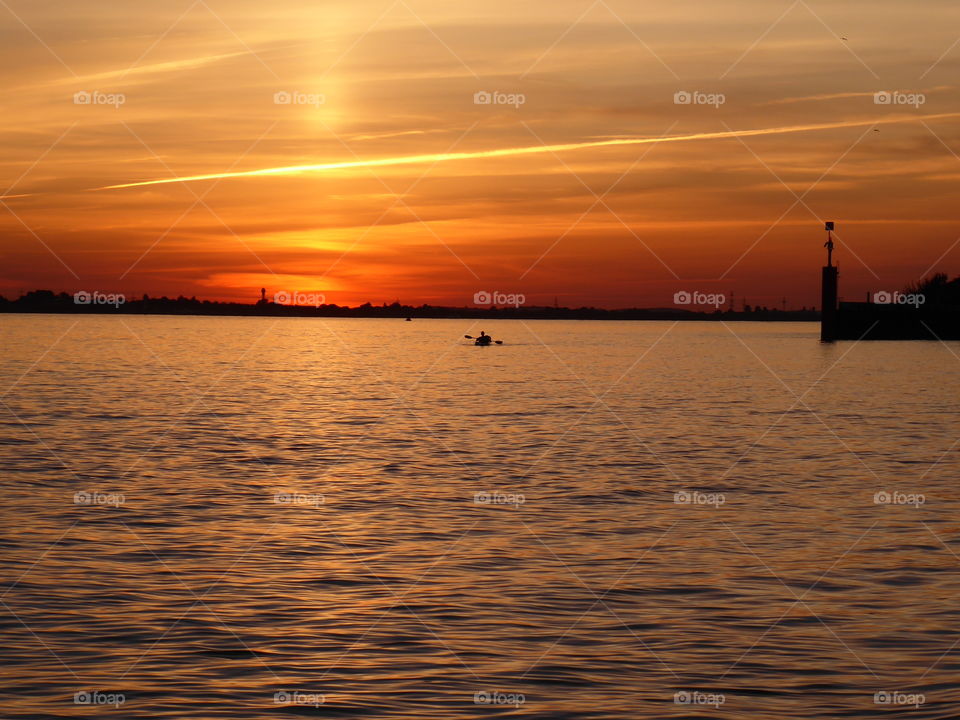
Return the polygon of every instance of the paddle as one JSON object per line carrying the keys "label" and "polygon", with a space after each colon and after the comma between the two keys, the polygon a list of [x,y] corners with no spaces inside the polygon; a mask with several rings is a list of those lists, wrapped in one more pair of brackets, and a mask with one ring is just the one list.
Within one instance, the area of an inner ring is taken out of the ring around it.
{"label": "paddle", "polygon": [[[497,340],[493,341],[494,343],[500,345],[504,342],[501,340]],[[472,336],[468,335],[463,336],[467,339],[477,339]]]}

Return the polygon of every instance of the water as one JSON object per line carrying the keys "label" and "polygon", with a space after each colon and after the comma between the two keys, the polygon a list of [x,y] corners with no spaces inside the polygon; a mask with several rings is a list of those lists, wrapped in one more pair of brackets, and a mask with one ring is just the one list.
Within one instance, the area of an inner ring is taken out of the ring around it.
{"label": "water", "polygon": [[[958,416],[960,343],[819,344],[812,324],[419,321],[6,315],[0,327],[2,513],[0,634],[3,717],[274,718],[288,715],[387,718],[721,718],[958,717],[960,558]],[[461,338],[484,328],[506,344],[477,349]],[[74,702],[77,692],[100,692],[92,701],[95,705]],[[901,692],[878,705],[875,692]]]}

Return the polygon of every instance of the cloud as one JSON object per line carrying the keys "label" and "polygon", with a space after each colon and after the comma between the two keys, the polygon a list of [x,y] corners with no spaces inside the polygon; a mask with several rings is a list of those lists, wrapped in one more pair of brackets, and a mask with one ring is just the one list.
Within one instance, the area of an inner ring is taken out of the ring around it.
{"label": "cloud", "polygon": [[118,79],[122,81],[133,75],[147,75],[179,72],[215,63],[220,61],[249,55],[250,51],[238,52],[196,57],[146,65],[135,65],[122,69],[106,71],[79,76],[62,78],[46,83],[47,86],[74,85]]}
{"label": "cloud", "polygon": [[[876,95],[876,91],[864,91],[860,92],[843,92],[819,94],[784,98],[771,100],[762,104],[769,105],[794,104],[802,102],[828,100],[859,98],[872,98]],[[952,90],[953,86],[937,86],[931,88],[915,89],[909,91],[928,94],[948,90]]]}
{"label": "cloud", "polygon": [[592,148],[748,137],[878,125],[960,117],[960,113],[945,113],[925,116],[897,116],[871,120],[859,120],[746,130],[696,133],[676,136],[614,139],[608,140],[508,148],[481,151],[429,154],[367,160],[359,160],[268,168],[253,170],[178,177],[111,185],[92,189],[97,190],[109,190],[184,182],[277,175],[292,175],[336,170],[418,164],[429,164],[452,161],[562,152]]}

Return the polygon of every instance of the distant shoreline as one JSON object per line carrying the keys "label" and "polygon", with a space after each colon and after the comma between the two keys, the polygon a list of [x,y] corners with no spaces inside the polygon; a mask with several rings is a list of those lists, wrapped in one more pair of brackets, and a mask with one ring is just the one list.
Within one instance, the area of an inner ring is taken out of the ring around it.
{"label": "distant shoreline", "polygon": [[517,307],[450,307],[423,305],[415,307],[397,304],[375,306],[368,303],[357,307],[330,305],[311,306],[283,305],[266,301],[249,304],[203,301],[192,298],[144,298],[128,301],[120,296],[105,296],[97,302],[78,302],[73,295],[40,290],[28,293],[17,300],[10,300],[0,297],[0,313],[25,314],[201,316],[357,318],[498,320],[617,320],[814,322],[820,320],[820,312],[811,309],[784,310],[745,306],[742,310],[719,309],[706,311],[689,310],[682,308],[632,308],[611,310],[586,307],[579,308],[523,306]]}

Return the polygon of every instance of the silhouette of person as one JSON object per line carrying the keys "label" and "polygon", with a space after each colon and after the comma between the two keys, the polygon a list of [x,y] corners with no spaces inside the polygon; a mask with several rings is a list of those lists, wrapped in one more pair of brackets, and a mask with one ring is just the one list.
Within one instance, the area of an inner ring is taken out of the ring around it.
{"label": "silhouette of person", "polygon": [[491,344],[492,340],[491,336],[485,334],[481,329],[479,337],[476,339],[476,343],[480,345],[486,345]]}

